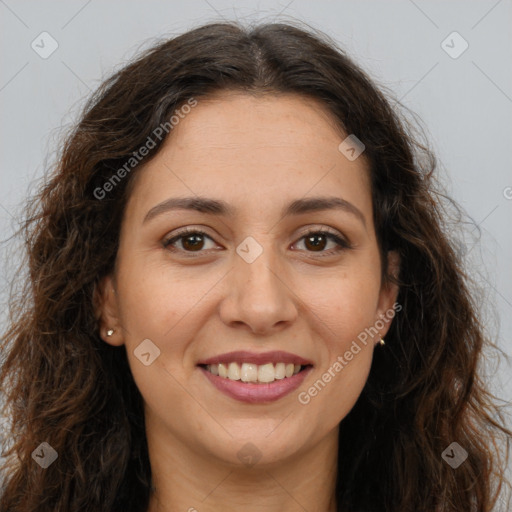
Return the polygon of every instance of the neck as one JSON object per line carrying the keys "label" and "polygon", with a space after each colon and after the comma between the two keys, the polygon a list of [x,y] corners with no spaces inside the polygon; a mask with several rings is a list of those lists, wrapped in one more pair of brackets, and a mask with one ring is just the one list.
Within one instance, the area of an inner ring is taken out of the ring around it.
{"label": "neck", "polygon": [[257,464],[251,467],[241,465],[235,466],[193,450],[173,438],[170,443],[162,443],[162,435],[151,429],[148,435],[148,446],[154,491],[151,495],[148,512],[240,512],[294,512],[306,510],[310,512],[336,512],[335,490],[337,469],[338,433],[337,428],[309,450],[287,460],[261,466]]}

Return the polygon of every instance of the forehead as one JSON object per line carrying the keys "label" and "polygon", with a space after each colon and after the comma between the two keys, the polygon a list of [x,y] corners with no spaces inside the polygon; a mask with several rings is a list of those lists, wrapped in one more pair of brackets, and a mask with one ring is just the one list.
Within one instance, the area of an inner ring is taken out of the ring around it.
{"label": "forehead", "polygon": [[222,92],[206,98],[197,98],[197,104],[172,129],[157,155],[138,172],[134,201],[140,205],[164,200],[171,196],[194,195],[224,197],[229,202],[254,200],[255,196],[261,198],[276,195],[286,200],[311,195],[340,195],[358,201],[363,209],[370,197],[368,173],[364,156],[350,162],[337,148],[346,137],[325,105],[318,101],[301,95],[292,94],[255,96],[236,92]]}
{"label": "forehead", "polygon": [[272,154],[272,148],[292,148],[304,154],[308,151],[310,157],[315,157],[315,148],[322,150],[328,146],[336,151],[337,143],[333,149],[332,144],[342,140],[343,133],[333,115],[324,104],[312,98],[296,94],[260,94],[256,96],[233,91],[224,91],[205,98],[201,98],[189,114],[173,128],[167,146],[203,148],[206,152],[210,147],[218,151],[235,154],[237,150],[244,151],[253,150],[261,155],[267,150]]}

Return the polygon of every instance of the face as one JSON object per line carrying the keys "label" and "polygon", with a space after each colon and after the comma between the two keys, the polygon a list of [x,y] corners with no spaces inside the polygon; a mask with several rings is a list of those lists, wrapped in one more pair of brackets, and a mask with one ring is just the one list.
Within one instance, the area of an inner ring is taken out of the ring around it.
{"label": "face", "polygon": [[[356,403],[369,374],[374,347],[390,326],[380,318],[393,307],[397,290],[381,281],[381,263],[373,221],[370,183],[364,155],[351,161],[337,148],[344,138],[320,103],[295,95],[259,97],[226,92],[200,101],[174,128],[158,154],[138,174],[124,214],[115,274],[102,280],[102,336],[107,343],[126,346],[130,367],[145,404],[146,428],[171,445],[184,446],[196,455],[238,464],[249,442],[256,448],[261,464],[290,460],[312,449],[325,439],[336,439],[338,425]],[[205,209],[184,200],[179,208],[169,200],[189,197],[217,202]],[[331,199],[327,204],[313,203],[312,198]],[[363,336],[375,324],[379,334]],[[111,337],[104,334],[108,328],[116,329]]]}

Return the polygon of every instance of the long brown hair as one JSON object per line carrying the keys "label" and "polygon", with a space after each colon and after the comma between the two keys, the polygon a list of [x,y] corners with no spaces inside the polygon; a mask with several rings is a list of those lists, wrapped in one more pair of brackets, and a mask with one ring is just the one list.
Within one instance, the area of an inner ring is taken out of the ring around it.
{"label": "long brown hair", "polygon": [[[357,403],[340,425],[340,448],[336,494],[339,510],[355,512],[405,511],[490,512],[505,480],[504,472],[511,432],[504,425],[503,414],[479,373],[484,348],[494,346],[480,324],[478,308],[456,248],[447,233],[444,214],[449,203],[439,191],[434,172],[437,165],[431,150],[414,136],[412,125],[401,116],[380,88],[325,35],[288,24],[269,24],[248,28],[235,23],[212,23],[158,44],[105,81],[88,101],[80,120],[63,144],[56,166],[36,196],[29,200],[22,230],[27,254],[22,266],[25,284],[12,299],[10,324],[1,344],[5,356],[0,375],[6,415],[12,420],[0,499],[1,512],[146,511],[152,484],[141,397],[130,372],[124,347],[113,347],[100,340],[94,297],[99,278],[113,271],[122,216],[133,178],[143,165],[125,166],[133,155],[185,103],[228,88],[249,94],[296,93],[319,100],[331,111],[346,134],[354,134],[364,143],[371,176],[374,218],[384,268],[388,251],[397,250],[401,258],[398,301],[403,307],[393,320],[384,348],[375,353],[369,378]],[[43,470],[31,455],[45,441],[59,454],[56,461]],[[441,454],[455,441],[469,456],[456,470],[449,465]],[[124,165],[127,172],[100,199],[98,192]],[[143,162],[149,161],[161,147],[163,136]]]}

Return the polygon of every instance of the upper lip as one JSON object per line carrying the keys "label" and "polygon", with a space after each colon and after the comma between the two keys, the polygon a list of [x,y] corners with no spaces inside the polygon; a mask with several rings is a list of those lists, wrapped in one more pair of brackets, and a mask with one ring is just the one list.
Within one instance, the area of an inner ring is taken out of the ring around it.
{"label": "upper lip", "polygon": [[244,363],[250,363],[258,365],[262,365],[268,363],[282,363],[307,366],[305,365],[312,365],[311,362],[297,355],[283,351],[271,351],[260,353],[245,351],[235,351],[226,353],[214,356],[210,358],[199,361],[197,365],[204,365],[236,362],[240,365]]}

